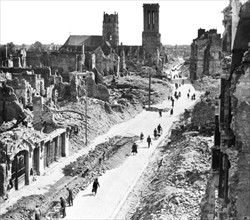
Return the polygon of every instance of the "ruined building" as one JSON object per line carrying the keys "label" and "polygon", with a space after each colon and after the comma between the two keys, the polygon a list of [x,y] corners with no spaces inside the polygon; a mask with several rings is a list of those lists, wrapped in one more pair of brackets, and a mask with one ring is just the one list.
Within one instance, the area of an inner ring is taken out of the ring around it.
{"label": "ruined building", "polygon": [[54,162],[68,154],[68,133],[66,128],[58,127],[53,120],[53,115],[44,108],[45,99],[40,96],[33,97],[33,118],[30,112],[25,111],[14,92],[13,88],[5,84],[0,87],[0,136],[0,197],[19,189],[25,185],[29,185],[33,180],[33,175],[42,175],[49,166]]}
{"label": "ruined building", "polygon": [[[241,220],[250,219],[250,137],[250,71],[250,0],[241,5],[238,0],[230,1],[229,6],[223,11],[224,17],[225,32],[223,38],[223,53],[221,78],[219,102],[219,108],[215,117],[216,126],[214,147],[212,151],[212,164],[213,174],[210,189],[207,210],[207,215],[202,219],[213,219],[216,214],[220,220],[232,219],[235,220]],[[239,12],[236,17],[234,12]]]}
{"label": "ruined building", "polygon": [[200,28],[198,31],[198,35],[196,39],[194,39],[191,45],[190,69],[190,79],[193,80],[201,78],[205,75],[219,75],[221,72],[220,64],[221,56],[221,35],[217,33],[217,29],[211,29],[208,31],[204,31],[206,30]]}
{"label": "ruined building", "polygon": [[27,65],[26,64],[26,57],[27,57],[25,49],[16,50],[11,52],[10,53],[9,49],[7,45],[3,46],[0,46],[0,68],[1,66],[6,67],[24,67],[24,69]]}

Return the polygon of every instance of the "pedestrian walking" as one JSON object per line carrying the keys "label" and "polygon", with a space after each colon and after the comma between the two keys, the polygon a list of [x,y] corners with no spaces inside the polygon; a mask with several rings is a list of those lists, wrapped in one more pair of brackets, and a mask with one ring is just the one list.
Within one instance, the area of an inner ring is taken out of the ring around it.
{"label": "pedestrian walking", "polygon": [[138,153],[137,148],[138,147],[136,143],[133,143],[132,148],[132,154],[134,155]]}
{"label": "pedestrian walking", "polygon": [[40,220],[41,218],[40,219],[41,215],[41,211],[38,205],[36,205],[35,210],[35,220]]}
{"label": "pedestrian walking", "polygon": [[140,138],[141,142],[144,138],[144,135],[141,131]]}
{"label": "pedestrian walking", "polygon": [[189,100],[190,95],[191,94],[187,93],[187,97]]}
{"label": "pedestrian walking", "polygon": [[178,97],[181,97],[181,92],[179,90]]}
{"label": "pedestrian walking", "polygon": [[149,134],[147,138],[148,148],[149,148],[152,143],[150,135]]}
{"label": "pedestrian walking", "polygon": [[174,107],[174,100],[172,100],[172,107]]}
{"label": "pedestrian walking", "polygon": [[170,115],[173,115],[173,107],[170,111]]}
{"label": "pedestrian walking", "polygon": [[66,217],[66,202],[64,198],[60,197],[61,210],[62,218]]}
{"label": "pedestrian walking", "polygon": [[155,127],[154,132],[154,137],[156,140],[157,136],[157,129]]}
{"label": "pedestrian walking", "polygon": [[98,178],[96,178],[93,183],[92,190],[92,194],[93,192],[96,196],[97,190],[97,188],[101,186],[100,185],[98,181]]}
{"label": "pedestrian walking", "polygon": [[182,81],[182,85],[184,85],[184,78]]}
{"label": "pedestrian walking", "polygon": [[68,203],[70,207],[72,205],[73,207],[73,195],[72,190],[67,187],[66,189],[67,189],[69,194],[68,195]]}
{"label": "pedestrian walking", "polygon": [[160,124],[157,126],[158,135],[159,134],[161,134],[162,130],[162,128]]}
{"label": "pedestrian walking", "polygon": [[163,110],[159,109],[159,117],[162,117],[162,111]]}

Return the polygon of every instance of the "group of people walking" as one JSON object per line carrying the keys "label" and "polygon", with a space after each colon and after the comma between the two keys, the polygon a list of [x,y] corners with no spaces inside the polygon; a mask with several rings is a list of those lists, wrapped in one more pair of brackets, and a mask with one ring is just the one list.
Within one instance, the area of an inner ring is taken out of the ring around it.
{"label": "group of people walking", "polygon": [[[153,134],[155,139],[161,135],[163,130],[161,125],[160,123],[157,127],[157,128],[154,129]],[[137,143],[134,142],[132,146],[132,155],[134,155],[138,153],[138,147]],[[148,145],[148,149],[152,143],[152,139],[151,138],[149,134],[146,140],[146,141]],[[140,134],[140,141],[142,142],[144,138],[144,135],[142,131]]]}
{"label": "group of people walking", "polygon": [[[195,100],[196,98],[195,92],[191,97],[191,100]],[[190,96],[190,90],[189,88],[187,95],[188,100]]]}
{"label": "group of people walking", "polygon": [[[62,218],[66,217],[66,205],[68,201],[68,206],[73,206],[73,193],[71,189],[67,187],[66,188],[68,192],[68,195],[67,200],[62,197],[60,197],[60,204],[61,208],[60,209],[60,213]],[[99,178],[95,178],[95,179],[92,185],[92,192],[95,196],[96,195],[98,187],[100,187],[100,185],[98,179]],[[37,220],[37,219],[40,220],[40,218],[34,218]]]}

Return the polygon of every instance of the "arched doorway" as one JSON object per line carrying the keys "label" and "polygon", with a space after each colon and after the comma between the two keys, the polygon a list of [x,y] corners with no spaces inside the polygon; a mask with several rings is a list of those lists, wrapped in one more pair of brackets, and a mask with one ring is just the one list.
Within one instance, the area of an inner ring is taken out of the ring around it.
{"label": "arched doorway", "polygon": [[17,154],[15,156],[13,161],[12,162],[11,179],[16,190],[20,189],[23,186],[27,183],[28,175],[28,151],[24,150],[22,151],[21,151]]}

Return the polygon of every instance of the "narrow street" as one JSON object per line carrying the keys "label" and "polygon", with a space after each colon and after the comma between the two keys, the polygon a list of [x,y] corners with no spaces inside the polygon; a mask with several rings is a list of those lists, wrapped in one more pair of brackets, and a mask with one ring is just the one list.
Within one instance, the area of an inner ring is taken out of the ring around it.
{"label": "narrow street", "polygon": [[[169,112],[164,112],[160,118],[158,112],[152,112],[144,111],[129,121],[116,126],[110,130],[109,135],[139,135],[142,131],[144,134],[144,138],[143,142],[138,141],[138,154],[134,156],[130,156],[120,167],[109,171],[99,178],[100,187],[95,197],[91,192],[93,185],[89,185],[86,190],[79,192],[74,200],[74,207],[67,207],[66,212],[66,216],[64,219],[72,220],[73,219],[115,219],[115,217],[129,193],[146,167],[151,156],[156,148],[166,137],[174,121],[178,120],[179,115],[183,112],[185,108],[188,108],[195,103],[186,97],[188,89],[190,89],[192,95],[195,91],[191,84],[187,84],[177,89],[182,93],[182,97],[177,101],[175,101],[174,114],[170,116]],[[153,138],[153,131],[159,124],[161,124],[163,131],[163,135],[155,141]],[[167,101],[155,106],[161,108],[166,107],[171,108],[171,101]],[[150,148],[147,147],[146,138],[149,134],[153,140]]]}

